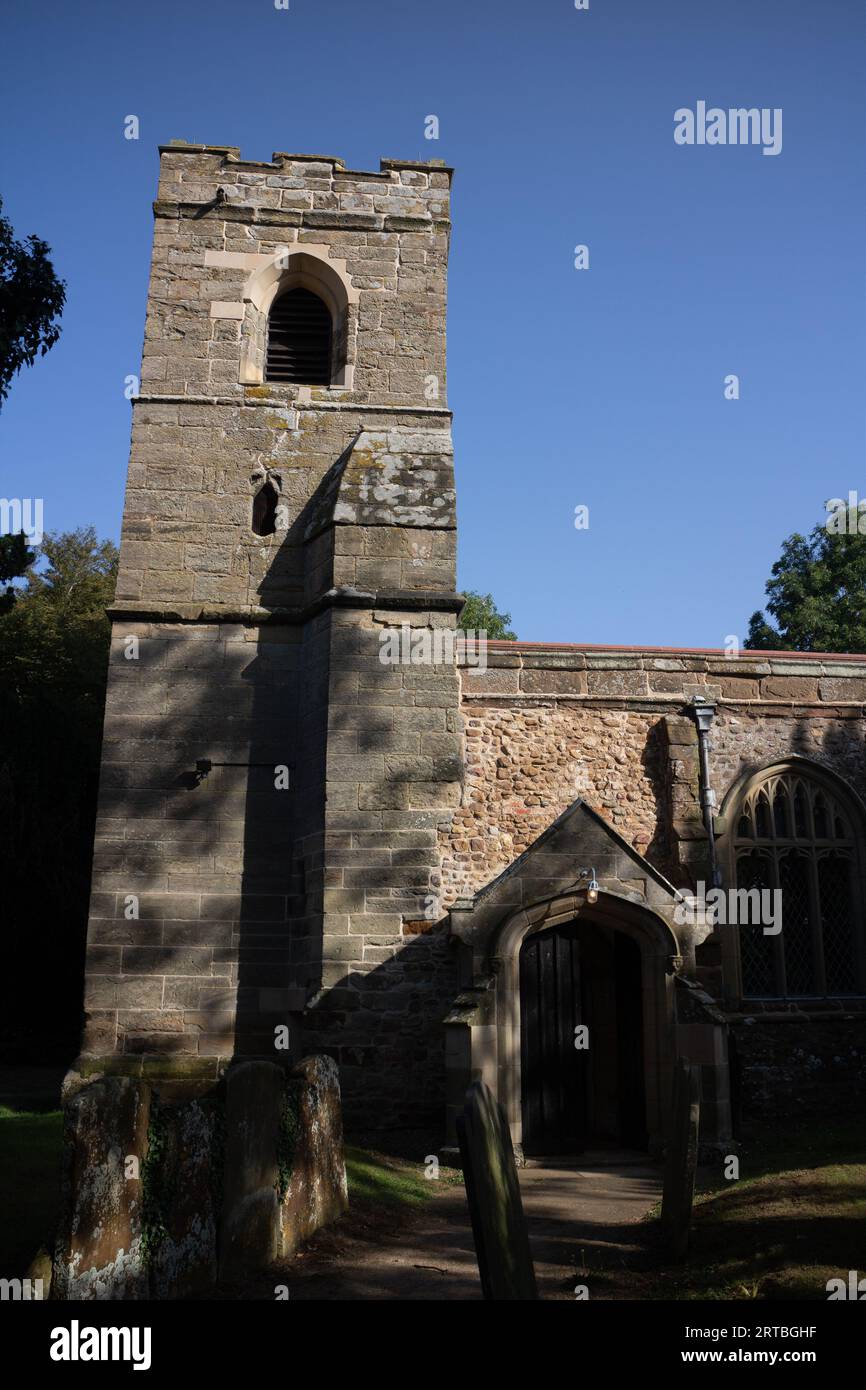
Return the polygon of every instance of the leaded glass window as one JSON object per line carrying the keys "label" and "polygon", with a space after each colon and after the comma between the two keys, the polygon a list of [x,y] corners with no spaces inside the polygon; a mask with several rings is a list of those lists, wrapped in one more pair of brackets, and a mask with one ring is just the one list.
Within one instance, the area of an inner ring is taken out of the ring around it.
{"label": "leaded glass window", "polygon": [[764,934],[761,926],[740,925],[739,931],[742,992],[745,997],[797,997],[834,996],[866,992],[858,932],[863,931],[857,889],[857,849],[849,812],[826,788],[798,771],[788,770],[772,774],[748,791],[736,820],[735,855],[737,888],[781,890],[782,931],[776,936]]}

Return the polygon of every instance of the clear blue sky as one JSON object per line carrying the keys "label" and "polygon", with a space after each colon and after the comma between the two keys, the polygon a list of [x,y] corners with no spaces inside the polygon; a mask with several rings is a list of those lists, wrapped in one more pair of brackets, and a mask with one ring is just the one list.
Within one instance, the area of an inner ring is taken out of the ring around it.
{"label": "clear blue sky", "polygon": [[[154,0],[138,5],[80,0],[68,5],[18,6],[4,17],[0,191],[18,236],[36,232],[49,242],[69,292],[61,342],[16,381],[0,417],[0,495],[44,497],[46,530],[94,524],[101,535],[118,536],[127,461],[130,409],[122,388],[140,360],[159,143],[174,139],[239,145],[245,158],[269,158],[274,149],[339,154],[353,167],[378,168],[378,157],[439,158],[456,167],[449,300],[449,402],[456,415],[461,586],[492,591],[524,640],[720,646],[731,632],[743,636],[784,536],[822,520],[824,498],[866,491],[863,446],[866,6],[859,0],[597,0],[580,13],[571,0],[436,0],[292,0],[287,12],[264,0]],[[673,142],[674,110],[701,100],[716,106],[783,108],[783,151],[775,158],[751,147],[679,147]],[[725,401],[722,380],[730,372],[741,379],[741,400]],[[590,271],[572,268],[576,243],[590,245]],[[122,138],[127,114],[140,117],[139,142]],[[573,527],[577,504],[590,506],[590,530]],[[423,139],[428,114],[440,117],[440,140]]]}

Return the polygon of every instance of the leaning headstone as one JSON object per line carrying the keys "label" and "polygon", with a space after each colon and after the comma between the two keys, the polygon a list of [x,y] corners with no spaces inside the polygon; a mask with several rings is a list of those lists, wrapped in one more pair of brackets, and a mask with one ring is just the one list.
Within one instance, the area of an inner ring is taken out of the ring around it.
{"label": "leaning headstone", "polygon": [[484,1299],[492,1300],[526,1300],[539,1298],[522,1204],[510,1132],[503,1109],[483,1082],[477,1081],[468,1089],[462,1115],[456,1117],[463,1172]]}
{"label": "leaning headstone", "polygon": [[700,1067],[680,1058],[675,1065],[669,1141],[665,1163],[662,1210],[662,1221],[671,1255],[678,1259],[683,1258],[688,1251],[698,1152],[698,1138],[700,1114]]}

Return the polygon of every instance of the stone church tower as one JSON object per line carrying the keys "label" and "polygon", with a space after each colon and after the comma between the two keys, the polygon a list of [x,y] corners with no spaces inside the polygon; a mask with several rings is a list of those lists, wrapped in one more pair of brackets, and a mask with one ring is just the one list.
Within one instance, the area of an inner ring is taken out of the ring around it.
{"label": "stone church tower", "polygon": [[141,382],[134,418],[113,635],[87,959],[83,1069],[177,1079],[178,1088],[210,1087],[233,1057],[275,1057],[275,1039],[288,1037],[292,1055],[326,1049],[339,1064],[348,1121],[373,1128],[424,1126],[442,1111],[443,1050],[428,1043],[454,994],[454,961],[439,931],[441,837],[460,798],[462,762],[457,673],[453,665],[421,667],[383,661],[383,633],[454,626],[460,603],[455,593],[455,500],[445,370],[445,317],[451,171],[440,165],[384,160],[379,173],[349,171],[338,158],[276,154],[271,162],[245,162],[237,149],[180,144],[162,148]]}

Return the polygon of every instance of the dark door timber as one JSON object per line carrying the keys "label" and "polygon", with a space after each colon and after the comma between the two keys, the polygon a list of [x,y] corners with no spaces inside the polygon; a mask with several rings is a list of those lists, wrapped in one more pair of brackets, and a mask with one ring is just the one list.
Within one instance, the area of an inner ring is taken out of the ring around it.
{"label": "dark door timber", "polygon": [[[520,955],[522,1120],[524,1150],[530,1154],[582,1153],[590,1139],[612,1140],[638,1148],[646,1145],[641,977],[641,954],[638,945],[622,932],[589,921],[570,923],[532,935],[525,940]],[[576,1030],[583,1024],[589,1029],[589,1048],[575,1048]]]}
{"label": "dark door timber", "polygon": [[641,962],[640,949],[635,941],[618,930],[614,935],[616,982],[617,1078],[617,1095],[619,1138],[627,1146],[645,1149],[648,1142],[645,1099]]}
{"label": "dark door timber", "polygon": [[586,1051],[575,1048],[575,1031],[582,1021],[582,1011],[579,943],[573,923],[563,927],[535,934],[524,942],[520,957],[523,1142],[526,1152],[545,1153],[581,1152],[586,1142]]}

